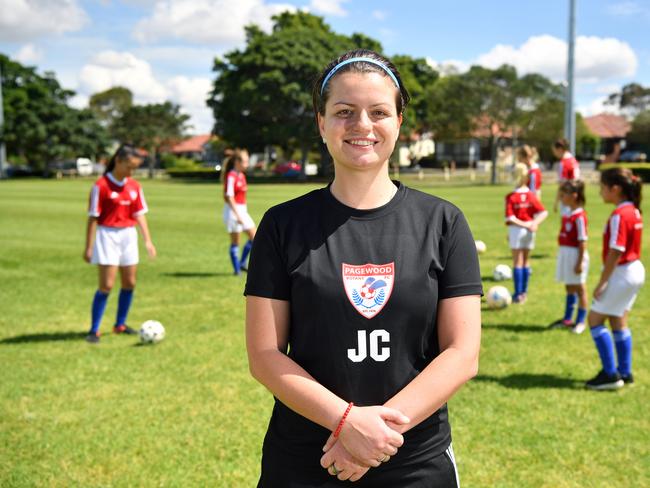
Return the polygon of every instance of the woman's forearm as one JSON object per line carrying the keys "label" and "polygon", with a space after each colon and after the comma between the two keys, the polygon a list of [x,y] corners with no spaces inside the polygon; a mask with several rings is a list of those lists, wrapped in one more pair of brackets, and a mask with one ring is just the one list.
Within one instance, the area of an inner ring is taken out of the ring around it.
{"label": "woman's forearm", "polygon": [[86,237],[85,248],[88,249],[92,248],[94,241],[96,231],[97,227],[97,217],[89,217],[87,223]]}

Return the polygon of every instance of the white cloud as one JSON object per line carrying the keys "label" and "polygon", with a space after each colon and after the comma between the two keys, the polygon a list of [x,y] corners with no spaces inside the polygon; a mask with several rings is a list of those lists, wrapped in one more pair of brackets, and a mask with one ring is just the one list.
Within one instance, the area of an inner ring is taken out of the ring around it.
{"label": "white cloud", "polygon": [[84,93],[90,94],[106,90],[114,86],[123,86],[131,90],[137,103],[157,103],[165,100],[167,96],[167,91],[163,85],[154,78],[150,64],[128,52],[109,51],[100,52],[90,62],[83,67],[79,75],[80,87]]}
{"label": "white cloud", "polygon": [[460,74],[465,72],[469,70],[470,66],[468,63],[458,60],[447,60],[439,62],[427,57],[426,60],[427,64],[440,73],[441,76],[446,76],[456,74]]}
{"label": "white cloud", "polygon": [[135,27],[133,37],[142,42],[151,42],[164,38],[172,38],[185,40],[197,43],[205,43],[233,47],[243,42],[245,38],[244,26],[255,23],[268,32],[272,26],[271,16],[287,10],[296,11],[295,7],[288,4],[268,4],[263,0],[159,0],[155,5],[152,16],[140,21]]}
{"label": "white cloud", "polygon": [[387,15],[388,14],[384,11],[379,10],[375,10],[372,12],[372,16],[374,19],[382,21],[386,19]]}
{"label": "white cloud", "polygon": [[176,76],[166,83],[169,93],[170,99],[183,107],[183,111],[192,117],[190,123],[193,127],[192,133],[206,133],[211,131],[214,121],[211,109],[207,107],[206,102],[209,92],[212,88],[212,81],[208,78],[190,78],[183,76]]}
{"label": "white cloud", "polygon": [[88,18],[84,10],[77,4],[77,0],[0,0],[0,40],[14,42],[27,41],[50,35],[79,30],[88,22]]}
{"label": "white cloud", "polygon": [[599,97],[584,105],[580,105],[576,107],[576,111],[581,113],[585,117],[591,116],[603,113],[610,113],[620,115],[621,111],[617,105],[610,105],[606,104],[607,97]]}
{"label": "white cloud", "polygon": [[[515,66],[519,73],[529,73],[534,72],[542,74],[556,81],[563,80],[566,75],[567,53],[567,45],[565,41],[549,35],[532,36],[519,47],[508,45],[497,45],[487,53],[479,56],[475,63],[491,68],[495,68],[503,64],[509,64]],[[626,42],[613,38],[601,38],[594,36],[580,36],[576,39],[575,58],[575,75],[579,80],[587,82],[598,82],[611,78],[617,78],[633,76],[636,72],[638,64],[637,56],[630,46]]]}
{"label": "white cloud", "polygon": [[33,64],[39,61],[43,58],[43,51],[37,47],[33,44],[29,43],[30,44],[23,45],[15,55],[15,59],[20,63],[28,65]]}
{"label": "white cloud", "polygon": [[647,6],[643,6],[638,3],[640,2],[632,1],[625,1],[617,3],[608,6],[607,10],[611,15],[620,16],[631,16],[643,14],[647,15],[650,14],[650,10]]}
{"label": "white cloud", "polygon": [[341,4],[346,2],[350,0],[311,0],[309,5],[309,9],[319,14],[337,16],[346,16],[347,13]]}

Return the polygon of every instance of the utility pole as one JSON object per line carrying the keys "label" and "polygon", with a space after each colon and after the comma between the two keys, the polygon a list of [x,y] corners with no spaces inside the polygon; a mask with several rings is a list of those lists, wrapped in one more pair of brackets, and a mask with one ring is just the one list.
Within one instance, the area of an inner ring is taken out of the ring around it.
{"label": "utility pole", "polygon": [[567,81],[565,96],[565,108],[564,131],[565,138],[569,142],[571,154],[575,154],[575,148],[576,144],[575,135],[576,130],[574,100],[574,62],[575,40],[575,22],[576,0],[569,0],[569,23],[568,46]]}
{"label": "utility pole", "polygon": [[3,100],[2,93],[3,89],[3,85],[1,65],[0,66],[0,179],[4,179],[6,176],[6,152],[4,140],[4,121]]}

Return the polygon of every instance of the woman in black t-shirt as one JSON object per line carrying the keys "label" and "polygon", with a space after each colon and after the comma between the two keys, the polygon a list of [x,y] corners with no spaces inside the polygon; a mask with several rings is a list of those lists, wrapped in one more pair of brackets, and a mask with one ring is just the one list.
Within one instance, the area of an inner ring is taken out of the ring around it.
{"label": "woman in black t-shirt", "polygon": [[482,289],[474,241],[462,213],[452,204],[389,180],[388,166],[409,97],[396,68],[387,59],[369,50],[356,50],[345,54],[329,64],[315,84],[313,98],[318,129],[335,163],[335,180],[327,187],[269,209],[260,224],[253,247],[246,286],[247,304],[246,335],[251,374],[271,391],[276,399],[264,444],[259,487],[344,487],[346,479],[367,487],[458,487],[446,406],[447,399],[477,372],[480,341],[480,297]]}

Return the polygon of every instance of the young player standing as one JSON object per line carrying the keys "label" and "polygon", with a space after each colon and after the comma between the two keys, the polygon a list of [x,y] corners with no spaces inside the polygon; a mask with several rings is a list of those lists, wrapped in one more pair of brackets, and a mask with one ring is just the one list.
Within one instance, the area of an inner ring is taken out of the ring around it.
{"label": "young player standing", "polygon": [[534,159],[536,152],[529,145],[523,145],[517,149],[517,156],[519,162],[526,164],[528,171],[528,181],[527,186],[537,197],[541,202],[542,171],[540,167]]}
{"label": "young player standing", "polygon": [[539,200],[527,185],[528,179],[528,173],[527,166],[522,163],[517,163],[514,169],[514,177],[516,184],[516,189],[507,195],[505,201],[505,220],[509,233],[509,244],[512,252],[514,289],[513,298],[514,303],[524,303],[527,298],[528,285],[531,272],[529,260],[530,251],[534,248],[535,234],[540,223],[547,217],[548,213]]}
{"label": "young player standing", "polygon": [[90,194],[85,250],[83,256],[85,261],[99,266],[99,286],[92,302],[91,327],[86,339],[89,343],[98,343],[100,338],[99,328],[109,294],[114,284],[119,268],[121,279],[121,289],[119,294],[117,315],[113,331],[117,333],[136,334],[137,332],[126,324],[136,282],[136,274],[139,258],[136,225],[140,227],[147,251],[150,257],[156,257],[156,250],[151,240],[145,215],[148,210],[140,184],[130,177],[132,173],[143,161],[135,147],[124,143],[117,150],[109,162],[104,174],[94,185]]}
{"label": "young player standing", "polygon": [[275,405],[264,442],[259,487],[326,488],[349,486],[344,480],[356,481],[354,486],[375,488],[458,487],[446,403],[456,390],[476,373],[480,340],[480,297],[482,290],[475,244],[464,216],[454,205],[390,180],[387,164],[396,144],[408,95],[394,66],[385,58],[367,49],[348,52],[327,66],[314,86],[313,101],[319,130],[334,161],[335,175],[332,184],[270,209],[263,218],[253,248],[246,286],[247,304],[246,335],[251,374],[274,394]]}
{"label": "young player standing", "polygon": [[[557,260],[556,277],[557,281],[565,283],[566,291],[566,301],[564,317],[551,325],[555,326],[569,327],[572,332],[578,334],[582,333],[586,328],[585,321],[587,314],[587,295],[586,282],[589,265],[589,257],[586,244],[588,238],[587,231],[587,216],[583,207],[586,202],[585,198],[584,183],[579,180],[563,182],[559,190],[561,203],[571,211],[563,216],[558,241],[560,245]],[[578,309],[575,324],[572,320],[577,301]]]}
{"label": "young player standing", "polygon": [[[227,160],[223,172],[224,176],[224,186],[223,195],[225,203],[223,219],[231,238],[231,243],[229,251],[231,261],[235,275],[239,275],[241,270],[246,270],[247,259],[251,249],[256,229],[254,223],[247,210],[246,194],[247,190],[247,182],[245,174],[249,163],[249,155],[245,149],[236,149]],[[239,237],[241,232],[247,232],[249,239],[242,249],[241,258],[239,254]]]}
{"label": "young player standing", "polygon": [[[580,179],[580,168],[577,159],[573,156],[569,150],[569,143],[564,139],[558,139],[553,145],[553,154],[559,159],[558,174],[558,185],[561,185],[565,181],[577,180]],[[559,189],[554,202],[553,211],[557,211],[560,196]],[[565,213],[569,210],[562,206],[561,209],[561,213]]]}
{"label": "young player standing", "polygon": [[[645,280],[645,269],[640,259],[643,224],[640,209],[642,186],[642,181],[627,168],[613,168],[602,172],[600,193],[604,201],[616,206],[606,225],[603,240],[603,267],[599,281],[593,293],[593,301],[589,316],[591,334],[601,359],[602,369],[597,375],[586,383],[587,388],[598,390],[615,389],[633,382],[632,367],[632,336],[628,324],[629,314],[638,292]],[[613,331],[613,339],[604,323],[607,318]]]}

